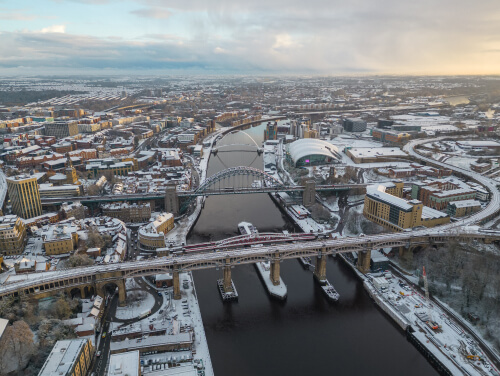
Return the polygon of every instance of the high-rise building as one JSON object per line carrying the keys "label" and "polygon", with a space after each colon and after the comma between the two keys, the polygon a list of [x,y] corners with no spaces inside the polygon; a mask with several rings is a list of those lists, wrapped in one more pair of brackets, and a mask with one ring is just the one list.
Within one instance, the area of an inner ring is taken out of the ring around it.
{"label": "high-rise building", "polygon": [[8,177],[7,180],[8,193],[12,207],[13,213],[25,219],[40,216],[42,212],[39,189],[36,177],[25,175],[17,175],[19,176]]}
{"label": "high-rise building", "polygon": [[273,123],[270,123],[270,121],[267,125],[265,130],[264,131],[264,141],[271,140],[277,140],[277,133],[278,133],[277,129],[278,127],[277,122]]}

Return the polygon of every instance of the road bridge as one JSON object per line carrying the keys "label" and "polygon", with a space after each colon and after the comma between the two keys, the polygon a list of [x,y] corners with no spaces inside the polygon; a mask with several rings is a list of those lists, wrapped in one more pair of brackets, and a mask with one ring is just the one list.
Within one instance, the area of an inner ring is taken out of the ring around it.
{"label": "road bridge", "polygon": [[[206,179],[196,190],[182,191],[168,189],[164,192],[141,193],[103,196],[84,196],[45,198],[41,200],[42,205],[60,205],[64,202],[73,201],[79,201],[85,205],[122,201],[132,202],[154,200],[165,200],[165,210],[176,214],[179,210],[183,212],[195,197],[217,195],[271,193],[282,192],[295,193],[309,192],[305,197],[313,197],[317,191],[345,191],[357,188],[364,188],[369,184],[345,184],[317,185],[312,181],[303,186],[297,186],[285,185],[274,177],[259,169],[243,166],[224,169]],[[309,201],[304,203],[309,207]]]}
{"label": "road bridge", "polygon": [[[302,257],[316,257],[316,278],[321,281],[325,279],[326,256],[349,252],[358,252],[366,255],[373,249],[401,247],[412,247],[431,244],[441,244],[453,239],[460,241],[478,240],[491,242],[500,240],[500,231],[483,231],[475,227],[457,227],[453,230],[428,229],[411,232],[395,233],[370,236],[297,242],[290,244],[269,245],[258,247],[202,252],[171,257],[164,257],[142,261],[138,261],[74,268],[59,271],[28,274],[23,276],[23,281],[5,284],[0,287],[0,299],[10,296],[23,296],[40,298],[52,295],[58,292],[69,292],[75,289],[87,288],[102,294],[106,285],[111,284],[119,288],[119,302],[124,303],[126,296],[124,280],[128,278],[151,276],[158,274],[173,273],[174,295],[176,299],[180,299],[179,272],[213,268],[223,269],[225,279],[231,279],[231,268],[238,265],[267,261],[271,262],[271,276],[279,275],[279,263],[284,260]],[[363,263],[363,256],[359,260]]]}
{"label": "road bridge", "polygon": [[238,265],[266,261],[271,263],[271,276],[276,277],[279,273],[279,264],[282,260],[303,257],[317,257],[315,277],[320,280],[325,279],[324,275],[327,255],[354,251],[359,253],[358,266],[361,270],[365,269],[369,254],[372,249],[403,247],[409,250],[413,247],[431,244],[441,244],[453,239],[460,241],[480,241],[491,242],[500,240],[500,231],[480,229],[475,223],[483,223],[490,220],[500,212],[500,193],[497,186],[497,182],[474,172],[433,160],[419,154],[413,149],[417,145],[442,139],[415,140],[405,145],[404,150],[413,157],[427,163],[450,169],[467,176],[486,187],[492,196],[487,207],[469,217],[435,228],[405,232],[370,236],[331,239],[256,247],[202,252],[148,260],[68,269],[54,272],[27,274],[23,276],[24,280],[0,286],[0,298],[11,296],[23,296],[44,297],[58,292],[89,287],[99,293],[110,283],[118,286],[120,303],[125,301],[124,279],[172,272],[175,298],[180,299],[179,272],[211,268],[224,269],[225,286],[231,277],[231,267]]}

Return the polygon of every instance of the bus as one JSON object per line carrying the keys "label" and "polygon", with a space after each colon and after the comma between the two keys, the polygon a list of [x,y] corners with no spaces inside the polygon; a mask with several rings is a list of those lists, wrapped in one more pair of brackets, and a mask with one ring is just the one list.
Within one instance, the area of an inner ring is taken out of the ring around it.
{"label": "bus", "polygon": [[141,319],[149,315],[150,313],[151,315],[151,311],[150,309],[148,310],[143,312],[139,315],[139,319]]}

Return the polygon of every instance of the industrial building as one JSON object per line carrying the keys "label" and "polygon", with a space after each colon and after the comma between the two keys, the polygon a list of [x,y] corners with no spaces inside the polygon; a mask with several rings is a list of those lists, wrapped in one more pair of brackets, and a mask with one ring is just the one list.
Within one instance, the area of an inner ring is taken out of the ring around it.
{"label": "industrial building", "polygon": [[377,162],[392,161],[396,159],[407,158],[408,156],[402,151],[396,147],[380,147],[378,148],[374,147],[370,148],[366,147],[362,148],[351,148],[347,147],[345,151],[346,155],[355,163],[372,163]]}

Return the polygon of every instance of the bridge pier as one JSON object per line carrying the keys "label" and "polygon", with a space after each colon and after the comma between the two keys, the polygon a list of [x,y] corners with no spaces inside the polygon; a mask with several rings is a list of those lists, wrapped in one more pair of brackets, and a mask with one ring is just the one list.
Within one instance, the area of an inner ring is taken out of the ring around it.
{"label": "bridge pier", "polygon": [[364,274],[368,273],[370,270],[370,263],[372,256],[372,250],[370,249],[366,251],[358,251],[358,264],[356,265],[359,271]]}
{"label": "bridge pier", "polygon": [[399,249],[399,256],[402,262],[403,262],[408,265],[412,264],[413,262],[413,248],[415,247],[408,247],[400,246]]}
{"label": "bridge pier", "polygon": [[179,275],[179,271],[177,267],[173,269],[173,296],[174,300],[179,300],[181,299],[180,284]]}
{"label": "bridge pier", "polygon": [[226,264],[223,269],[223,284],[224,292],[228,293],[233,291],[232,286],[231,271],[231,267],[229,264],[229,259],[230,258],[226,259]]}
{"label": "bridge pier", "polygon": [[323,248],[319,253],[317,257],[316,258],[316,263],[314,272],[314,276],[319,283],[324,283],[326,280],[326,266],[327,258],[325,253],[325,249]]}
{"label": "bridge pier", "polygon": [[171,213],[175,215],[179,213],[179,198],[177,192],[176,186],[168,186],[165,191],[165,196],[164,201],[165,211]]}
{"label": "bridge pier", "polygon": [[280,284],[280,262],[279,258],[275,257],[271,262],[270,265],[270,279],[272,283],[276,286]]}
{"label": "bridge pier", "polygon": [[[121,279],[111,282],[105,282],[98,284],[96,284],[95,288],[96,294],[101,296],[101,297],[105,298],[106,294],[105,291],[105,287],[108,283],[117,285],[118,290],[118,302],[119,306],[125,306],[126,302],[126,294],[125,281],[122,279]],[[84,289],[84,287],[83,287],[79,287],[82,292],[82,288]]]}
{"label": "bridge pier", "polygon": [[309,207],[315,204],[316,200],[316,185],[314,180],[309,180],[305,182],[305,186],[303,194],[303,205],[307,207]]}

